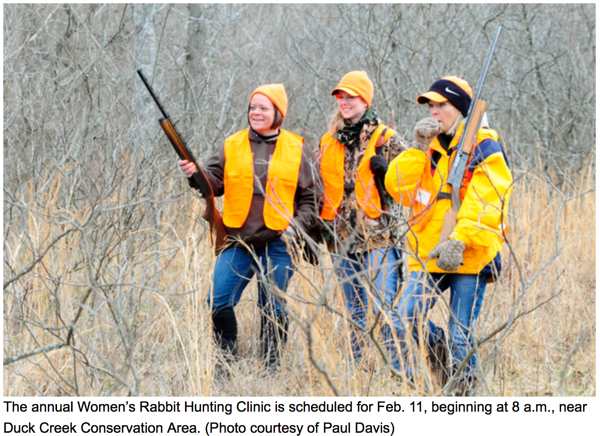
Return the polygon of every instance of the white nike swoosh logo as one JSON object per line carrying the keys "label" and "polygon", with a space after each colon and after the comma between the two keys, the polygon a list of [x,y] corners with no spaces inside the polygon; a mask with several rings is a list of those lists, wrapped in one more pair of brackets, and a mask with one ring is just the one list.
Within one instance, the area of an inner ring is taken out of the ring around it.
{"label": "white nike swoosh logo", "polygon": [[445,91],[449,93],[453,94],[457,96],[461,96],[459,94],[453,91],[451,91],[447,86],[445,90]]}

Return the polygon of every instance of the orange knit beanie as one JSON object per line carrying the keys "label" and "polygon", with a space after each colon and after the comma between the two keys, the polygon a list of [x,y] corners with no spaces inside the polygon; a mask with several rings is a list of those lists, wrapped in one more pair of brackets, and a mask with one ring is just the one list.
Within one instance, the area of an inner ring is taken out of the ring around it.
{"label": "orange knit beanie", "polygon": [[331,92],[331,95],[335,95],[339,91],[344,91],[353,96],[360,96],[370,107],[372,100],[374,91],[374,87],[372,82],[365,71],[352,71],[343,76],[337,87]]}
{"label": "orange knit beanie", "polygon": [[260,86],[251,94],[250,101],[251,101],[255,94],[261,94],[266,96],[277,108],[281,114],[284,120],[286,115],[288,102],[286,93],[283,84],[269,84]]}

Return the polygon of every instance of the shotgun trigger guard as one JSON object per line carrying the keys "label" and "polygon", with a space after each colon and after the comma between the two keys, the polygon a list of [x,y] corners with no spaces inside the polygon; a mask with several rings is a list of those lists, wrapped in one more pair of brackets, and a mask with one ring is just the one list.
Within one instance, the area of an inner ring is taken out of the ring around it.
{"label": "shotgun trigger guard", "polygon": [[209,181],[205,177],[200,169],[197,169],[193,176],[195,182],[197,186],[196,188],[200,194],[201,198],[206,198],[213,194],[212,188]]}

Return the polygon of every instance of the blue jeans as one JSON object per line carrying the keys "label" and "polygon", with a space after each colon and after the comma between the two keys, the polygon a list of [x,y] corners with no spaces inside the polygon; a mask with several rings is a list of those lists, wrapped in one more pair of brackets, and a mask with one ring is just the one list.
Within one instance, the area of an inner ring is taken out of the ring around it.
{"label": "blue jeans", "polygon": [[[439,296],[438,292],[443,292],[450,288],[449,306],[451,311],[448,340],[452,357],[452,367],[454,372],[458,368],[472,347],[473,343],[470,331],[474,326],[480,312],[482,302],[489,277],[485,275],[469,274],[445,274],[433,273],[428,281],[426,274],[421,272],[411,272],[409,276],[407,286],[400,299],[399,311],[407,322],[407,327],[412,326],[413,339],[418,341],[419,335],[419,324],[426,326],[422,335],[428,343],[432,345],[443,336],[441,330],[427,316],[429,309],[434,306]],[[477,356],[473,354],[464,370],[467,374],[476,375]],[[407,361],[407,372],[410,377],[416,370],[413,361]],[[436,284],[439,291],[435,289]]]}
{"label": "blue jeans", "polygon": [[232,247],[221,253],[216,262],[214,272],[212,293],[208,295],[208,304],[213,313],[232,310],[238,303],[244,290],[250,282],[254,275],[258,273],[258,306],[264,311],[277,316],[286,314],[282,299],[272,293],[277,288],[284,293],[294,272],[292,259],[286,248],[286,244],[278,237],[260,249],[255,250],[254,255],[243,247]]}
{"label": "blue jeans", "polygon": [[[376,294],[373,299],[373,313],[383,310],[391,316],[394,324],[399,323],[396,316],[390,310],[391,305],[397,293],[398,277],[398,269],[400,258],[398,250],[392,249],[387,251],[387,257],[385,249],[376,249],[364,254],[348,254],[342,258],[336,271],[337,275],[342,282],[348,311],[357,327],[353,326],[351,332],[352,351],[354,358],[358,360],[362,358],[362,351],[366,344],[364,330],[366,326],[366,319],[368,303],[368,295],[367,290],[370,281]],[[391,331],[388,325],[384,324],[382,331],[386,347],[394,360],[396,354],[395,347],[390,339]]]}

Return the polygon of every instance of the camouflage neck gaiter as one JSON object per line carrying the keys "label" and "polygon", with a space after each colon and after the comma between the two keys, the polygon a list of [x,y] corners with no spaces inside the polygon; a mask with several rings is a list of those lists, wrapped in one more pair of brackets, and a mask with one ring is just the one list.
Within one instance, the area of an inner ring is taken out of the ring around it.
{"label": "camouflage neck gaiter", "polygon": [[378,116],[372,108],[368,108],[363,116],[356,124],[352,124],[349,120],[344,120],[344,129],[336,131],[336,138],[343,146],[350,148],[356,147],[360,143],[359,138],[361,132],[365,124],[378,124]]}

